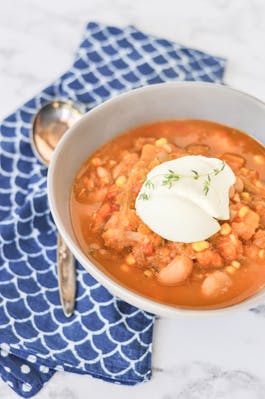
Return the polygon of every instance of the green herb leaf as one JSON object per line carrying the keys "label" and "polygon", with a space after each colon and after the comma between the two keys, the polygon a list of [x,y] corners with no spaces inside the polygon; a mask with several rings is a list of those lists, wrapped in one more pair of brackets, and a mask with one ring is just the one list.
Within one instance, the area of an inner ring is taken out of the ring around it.
{"label": "green herb leaf", "polygon": [[150,189],[154,189],[155,187],[152,181],[149,179],[150,180],[146,180],[144,186],[145,184],[145,187]]}
{"label": "green herb leaf", "polygon": [[225,162],[223,160],[221,166],[219,169],[217,168],[213,170],[213,174],[216,176],[217,175],[224,170],[225,166]]}
{"label": "green herb leaf", "polygon": [[[180,175],[169,168],[168,173],[163,175],[162,186],[167,186],[170,190],[174,183],[179,181],[182,178],[191,178],[197,181],[201,177],[207,177],[203,182],[203,191],[205,196],[207,196],[210,189],[211,181],[212,181],[212,177],[217,175],[223,171],[225,167],[225,161],[222,161],[220,168],[213,169],[210,173],[206,174],[200,174],[195,170],[191,170],[191,175]],[[145,187],[149,189],[155,189],[155,186],[151,179],[158,177],[153,175],[152,178],[143,180]],[[142,193],[138,198],[142,200],[146,200],[150,199],[150,195],[146,193]]]}
{"label": "green herb leaf", "polygon": [[162,181],[162,185],[164,186],[168,186],[168,188],[171,188],[174,182],[176,182],[180,180],[180,175],[176,174],[173,170],[169,170],[169,173],[165,175],[165,179]]}
{"label": "green herb leaf", "polygon": [[195,170],[191,170],[191,172],[195,175],[193,176],[194,180],[198,180],[199,178],[199,173]]}
{"label": "green herb leaf", "polygon": [[142,193],[140,194],[138,199],[141,200],[145,201],[150,199],[150,196],[146,193]]}
{"label": "green herb leaf", "polygon": [[209,174],[207,180],[204,180],[203,185],[203,191],[205,196],[207,196],[210,188],[210,185]]}

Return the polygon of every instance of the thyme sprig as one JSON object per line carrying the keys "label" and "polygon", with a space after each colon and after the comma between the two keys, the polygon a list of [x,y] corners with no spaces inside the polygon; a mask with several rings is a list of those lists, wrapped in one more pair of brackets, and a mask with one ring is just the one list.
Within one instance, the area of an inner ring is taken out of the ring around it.
{"label": "thyme sprig", "polygon": [[206,180],[204,180],[203,185],[203,191],[205,195],[206,196],[207,196],[210,188],[211,178],[209,174],[208,175]]}
{"label": "thyme sprig", "polygon": [[145,193],[142,193],[140,194],[138,199],[141,200],[145,201],[150,199],[150,195],[144,192]]}
{"label": "thyme sprig", "polygon": [[192,170],[190,171],[194,174],[193,175],[194,180],[198,180],[200,176],[199,174],[196,170]]}
{"label": "thyme sprig", "polygon": [[224,170],[225,166],[225,161],[222,161],[221,167],[219,169],[217,168],[213,170],[214,177],[215,176],[217,175]]}
{"label": "thyme sprig", "polygon": [[153,182],[149,179],[145,180],[145,187],[149,189],[154,189],[155,187]]}
{"label": "thyme sprig", "polygon": [[173,183],[179,181],[181,176],[176,173],[172,170],[169,170],[169,174],[165,175],[165,179],[162,181],[162,185],[164,186],[168,186],[169,190],[172,187]]}
{"label": "thyme sprig", "polygon": [[[216,176],[224,170],[225,166],[225,162],[223,160],[220,168],[213,169],[210,173],[206,174],[199,174],[199,172],[191,168],[191,175],[182,175],[177,173],[170,169],[169,169],[167,174],[160,175],[156,175],[151,178],[144,180],[144,187],[150,190],[154,190],[155,186],[152,180],[163,175],[162,186],[167,186],[170,190],[174,183],[178,182],[182,178],[191,178],[197,180],[202,177],[206,177],[207,178],[203,181],[203,185],[202,189],[205,196],[207,196],[209,192],[211,186],[212,176]],[[145,192],[142,192],[139,197],[140,200],[150,200],[150,195]]]}

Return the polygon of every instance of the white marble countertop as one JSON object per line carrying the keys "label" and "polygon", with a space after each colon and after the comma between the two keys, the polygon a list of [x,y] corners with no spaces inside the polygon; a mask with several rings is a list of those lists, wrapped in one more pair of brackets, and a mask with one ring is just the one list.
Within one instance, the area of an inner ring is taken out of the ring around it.
{"label": "white marble countertop", "polygon": [[[265,55],[264,48],[265,26],[265,0],[184,0],[143,0],[139,1],[123,0],[11,0],[1,3],[0,26],[0,118],[4,116],[33,95],[68,68],[86,22],[90,20],[97,20],[122,26],[132,24],[147,32],[166,37],[187,45],[226,57],[229,61],[224,82],[265,100]],[[247,311],[222,317],[199,319],[160,320],[156,323],[153,356],[153,376],[150,382],[133,387],[117,386],[84,376],[58,372],[38,395],[36,399],[84,399],[88,398],[129,399],[141,398],[152,399],[263,399],[265,395],[265,370],[264,366],[265,344],[265,306],[260,306],[257,312]],[[18,397],[4,383],[0,381],[0,399],[14,399]]]}

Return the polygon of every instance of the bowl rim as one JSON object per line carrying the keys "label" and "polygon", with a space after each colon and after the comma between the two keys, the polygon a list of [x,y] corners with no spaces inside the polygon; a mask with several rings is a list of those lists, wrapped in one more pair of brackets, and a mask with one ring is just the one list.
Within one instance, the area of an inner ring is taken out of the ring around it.
{"label": "bowl rim", "polygon": [[168,82],[149,85],[127,91],[109,99],[98,105],[83,115],[63,136],[57,146],[48,169],[47,184],[48,199],[51,212],[55,223],[60,233],[71,251],[75,257],[85,269],[89,273],[108,290],[114,295],[126,301],[134,306],[157,315],[170,318],[196,316],[194,317],[221,315],[241,310],[248,309],[258,303],[260,298],[264,296],[265,288],[252,296],[236,304],[222,308],[212,309],[199,309],[180,307],[173,305],[167,305],[144,296],[124,286],[100,269],[87,257],[79,246],[73,242],[64,225],[60,218],[53,192],[53,178],[55,171],[59,154],[69,139],[77,128],[93,115],[99,113],[111,103],[114,104],[119,102],[126,98],[141,92],[146,91],[158,90],[161,86],[192,87],[207,87],[213,90],[222,90],[235,93],[235,94],[246,98],[264,109],[265,113],[265,102],[252,95],[229,86],[218,83],[214,83],[193,81],[185,81],[183,82]]}

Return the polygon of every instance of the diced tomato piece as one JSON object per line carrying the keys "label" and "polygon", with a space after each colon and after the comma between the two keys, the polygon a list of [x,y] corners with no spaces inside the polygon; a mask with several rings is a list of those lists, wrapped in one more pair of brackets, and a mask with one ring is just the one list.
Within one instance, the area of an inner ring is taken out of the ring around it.
{"label": "diced tomato piece", "polygon": [[113,212],[120,210],[119,209],[119,205],[118,205],[114,203],[113,202],[110,206],[110,211]]}
{"label": "diced tomato piece", "polygon": [[111,200],[115,198],[116,194],[114,191],[111,191],[107,193],[106,198],[107,200]]}
{"label": "diced tomato piece", "polygon": [[148,256],[152,256],[154,252],[152,244],[148,243],[145,248],[145,254]]}

